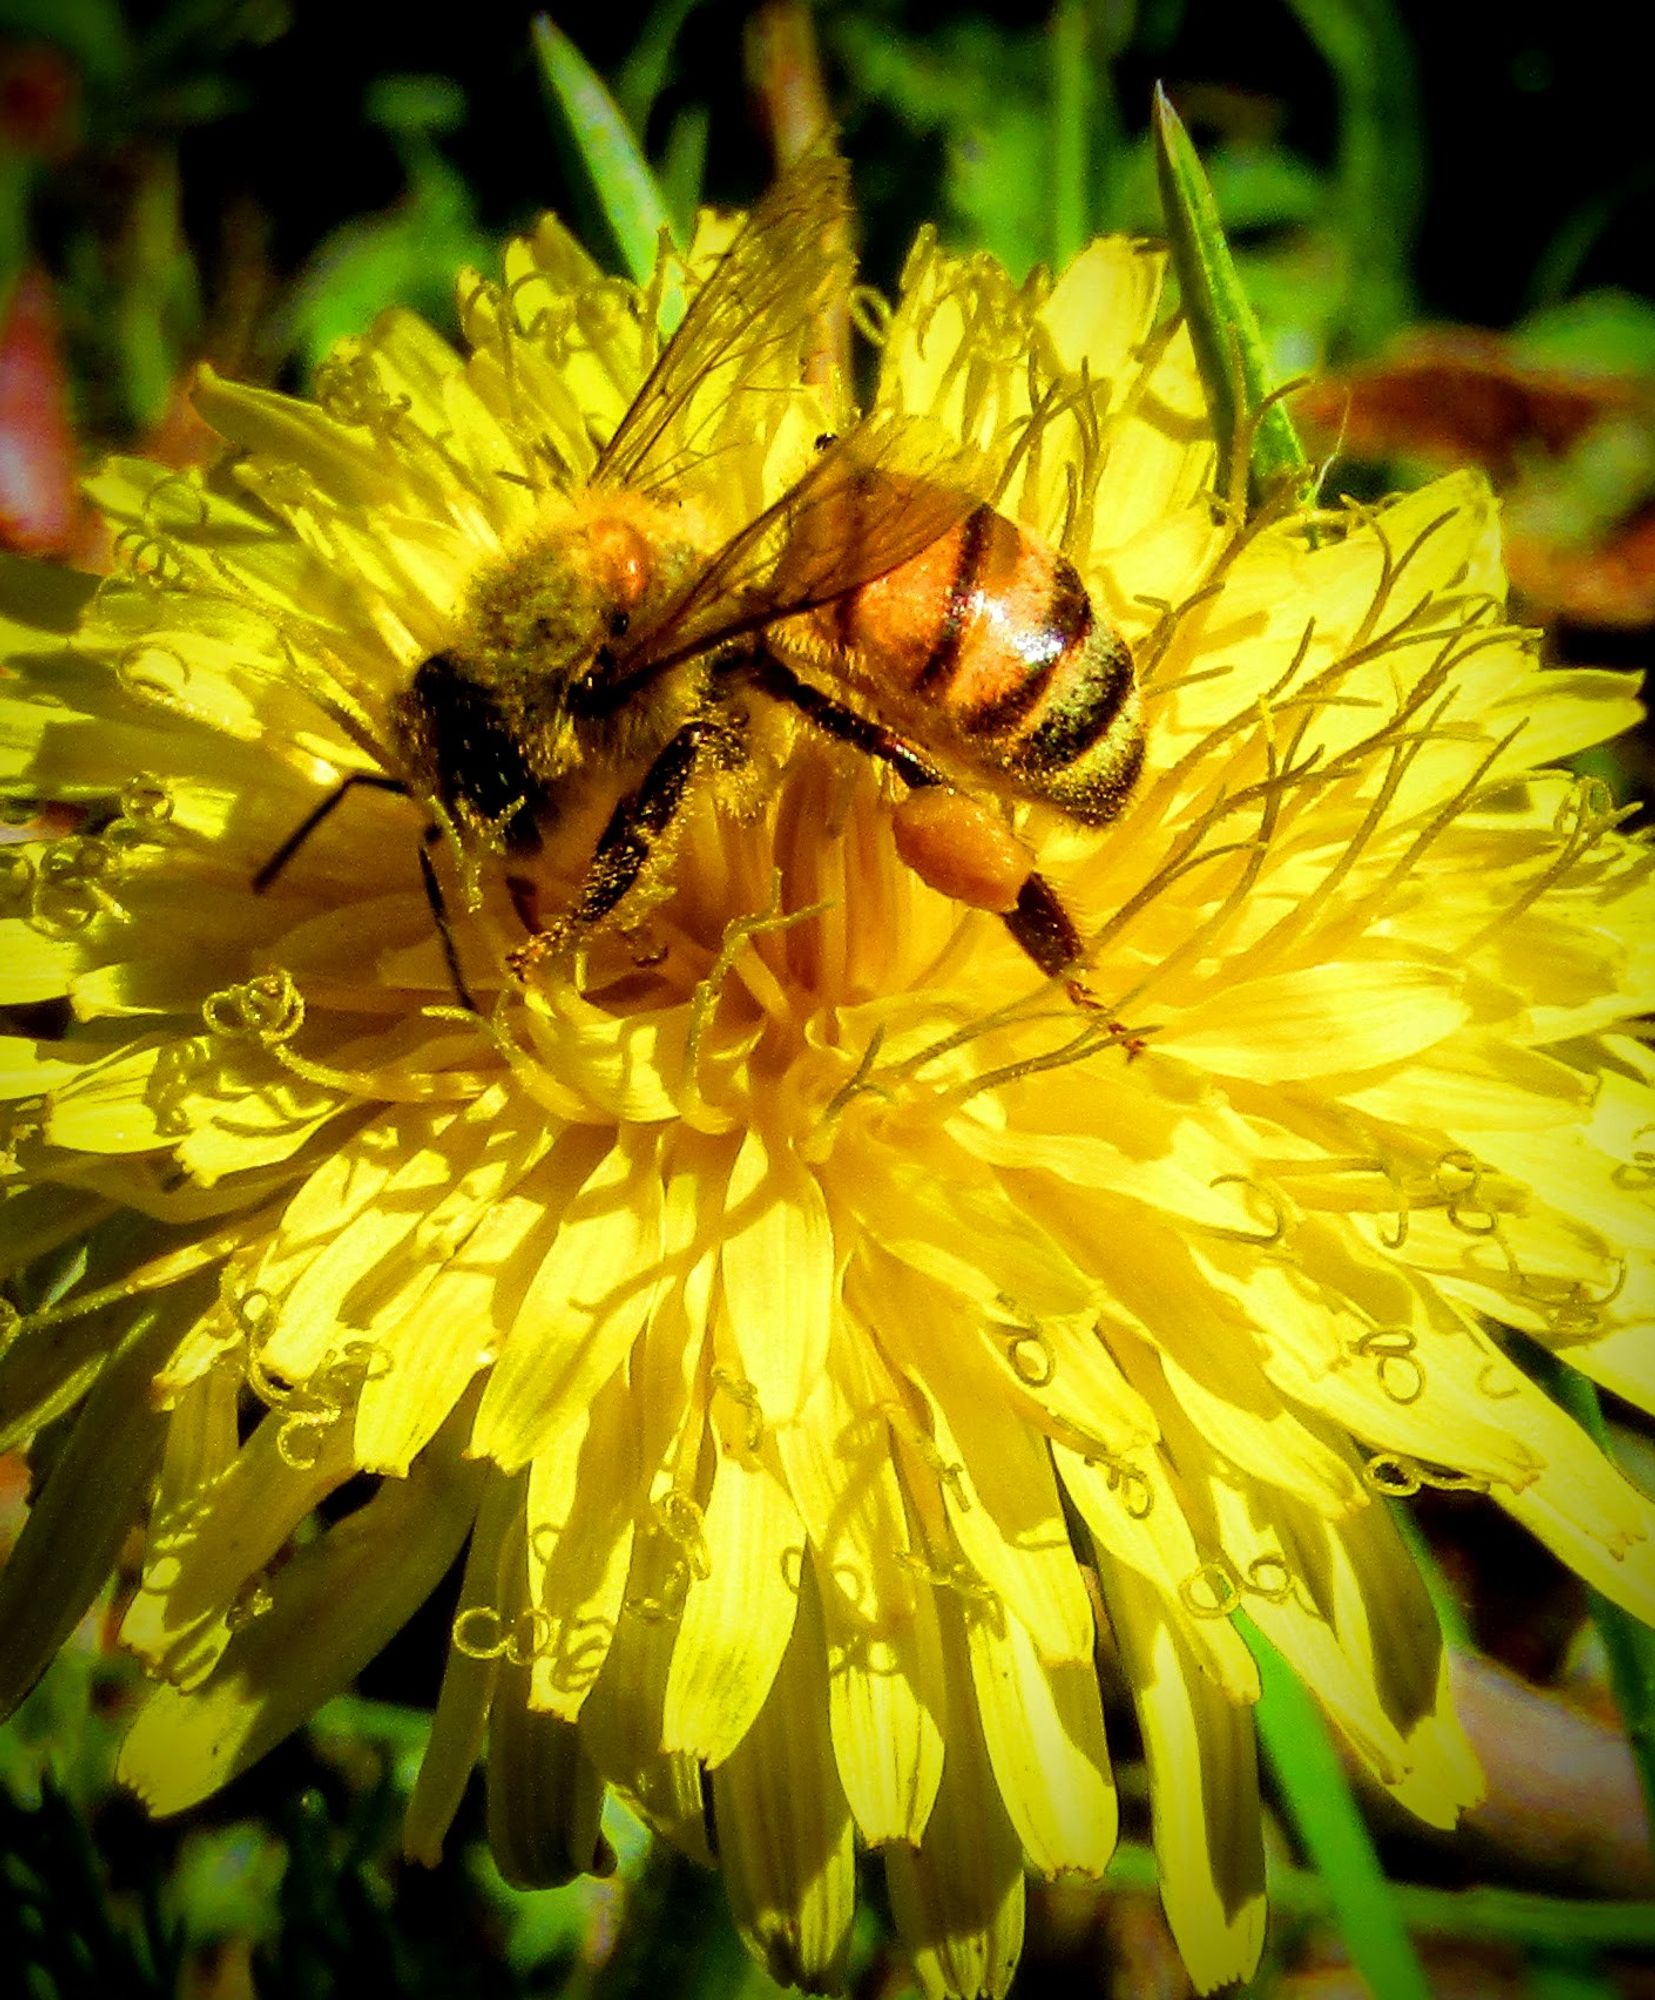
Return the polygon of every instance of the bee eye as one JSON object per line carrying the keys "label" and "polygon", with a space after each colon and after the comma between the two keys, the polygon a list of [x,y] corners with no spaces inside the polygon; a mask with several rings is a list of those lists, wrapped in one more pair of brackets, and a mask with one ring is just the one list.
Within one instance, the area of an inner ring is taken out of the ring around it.
{"label": "bee eye", "polygon": [[618,638],[624,636],[630,627],[630,615],[625,609],[615,609],[609,616],[607,629],[611,637]]}

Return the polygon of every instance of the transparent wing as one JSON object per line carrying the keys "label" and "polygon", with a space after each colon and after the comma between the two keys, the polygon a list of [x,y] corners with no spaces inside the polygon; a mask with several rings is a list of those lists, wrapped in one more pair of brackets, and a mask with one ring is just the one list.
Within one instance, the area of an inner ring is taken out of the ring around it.
{"label": "transparent wing", "polygon": [[593,484],[646,491],[669,482],[703,456],[710,433],[729,422],[733,398],[799,384],[804,355],[817,339],[817,319],[826,305],[848,295],[855,269],[850,252],[850,204],[847,171],[840,157],[823,145],[814,150],[761,197],[694,299],[594,466]]}
{"label": "transparent wing", "polygon": [[626,650],[602,678],[602,687],[619,695],[682,661],[789,618],[827,605],[913,559],[979,506],[983,474],[975,458],[922,423],[895,420],[870,423],[828,447],[796,487],[732,538],[656,621],[632,635]]}

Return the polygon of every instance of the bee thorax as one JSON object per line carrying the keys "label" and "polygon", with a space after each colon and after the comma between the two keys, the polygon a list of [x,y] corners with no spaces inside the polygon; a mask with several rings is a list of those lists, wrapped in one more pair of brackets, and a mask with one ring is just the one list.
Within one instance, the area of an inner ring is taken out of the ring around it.
{"label": "bee thorax", "polygon": [[484,574],[474,586],[457,651],[463,655],[470,677],[497,692],[535,690],[555,700],[594,648],[601,609],[596,593],[577,568],[548,554],[534,564],[524,560]]}

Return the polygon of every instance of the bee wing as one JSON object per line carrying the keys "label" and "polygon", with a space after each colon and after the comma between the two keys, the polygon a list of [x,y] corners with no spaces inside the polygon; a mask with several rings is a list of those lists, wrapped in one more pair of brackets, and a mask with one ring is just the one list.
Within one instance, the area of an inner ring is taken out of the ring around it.
{"label": "bee wing", "polygon": [[837,600],[909,561],[954,527],[978,505],[983,476],[975,458],[914,422],[890,421],[867,425],[830,446],[794,488],[732,538],[653,624],[637,632],[602,684],[615,692],[636,686],[681,661]]}
{"label": "bee wing", "polygon": [[825,307],[848,296],[855,270],[850,251],[850,203],[847,172],[843,160],[824,144],[814,149],[760,199],[700,289],[595,464],[593,484],[647,491],[700,462],[699,441],[728,424],[743,389],[756,394],[799,384],[805,352],[818,339],[817,320]]}

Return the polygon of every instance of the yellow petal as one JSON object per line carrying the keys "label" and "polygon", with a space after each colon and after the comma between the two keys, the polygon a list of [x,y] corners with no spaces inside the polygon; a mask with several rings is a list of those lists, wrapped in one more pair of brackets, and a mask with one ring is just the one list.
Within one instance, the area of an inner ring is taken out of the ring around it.
{"label": "yellow petal", "polygon": [[533,1176],[510,1194],[495,1198],[461,1247],[398,1318],[374,1325],[375,1361],[362,1385],[355,1416],[355,1450],[361,1469],[400,1476],[445,1420],[470,1378],[496,1354],[505,1336],[506,1301],[523,1285],[545,1251],[546,1211]]}
{"label": "yellow petal", "polygon": [[[191,1692],[164,1687],[148,1701],[122,1746],[115,1775],[153,1812],[162,1816],[196,1804],[253,1763],[349,1683],[433,1590],[457,1553],[474,1517],[481,1472],[434,1448],[404,1481],[387,1483],[372,1500],[295,1555],[270,1584],[270,1607],[236,1632],[212,1676]],[[395,1563],[384,1561],[388,1546],[399,1552]]]}
{"label": "yellow petal", "polygon": [[84,1054],[79,1059],[54,1052],[56,1045],[21,1036],[0,1035],[0,1101],[10,1101],[44,1093],[79,1076],[87,1060],[97,1058]]}
{"label": "yellow petal", "polygon": [[195,376],[192,399],[204,420],[226,438],[248,450],[266,454],[276,460],[299,464],[334,497],[357,508],[383,499],[391,488],[384,463],[366,434],[347,429],[312,404],[269,390],[226,380],[204,363]]}
{"label": "yellow petal", "polygon": [[74,938],[47,936],[21,918],[0,918],[0,1002],[17,1007],[67,995],[80,955]]}
{"label": "yellow petal", "polygon": [[50,1096],[45,1130],[52,1143],[78,1151],[113,1153],[154,1151],[167,1142],[150,1089],[160,1050],[140,1045],[86,1066],[73,1080],[59,1086]]}
{"label": "yellow petal", "polygon": [[1054,342],[1062,367],[1076,374],[1084,367],[1094,383],[1124,388],[1137,357],[1135,352],[1149,334],[1167,266],[1165,250],[1124,236],[1096,239],[1074,258],[1058,279],[1038,316]]}
{"label": "yellow petal", "polygon": [[729,1179],[727,1230],[721,1257],[726,1311],[743,1375],[756,1387],[766,1419],[781,1424],[795,1419],[821,1372],[827,1355],[833,1282],[834,1241],[826,1205],[815,1177],[788,1145],[768,1146],[755,1129],[746,1132]]}
{"label": "yellow petal", "polygon": [[858,1827],[867,1842],[919,1839],[932,1806],[944,1757],[937,1700],[939,1678],[936,1621],[930,1590],[901,1559],[911,1553],[906,1511],[894,1468],[886,1422],[860,1377],[860,1364],[850,1341],[842,1340],[797,1422],[777,1430],[776,1441],[783,1469],[811,1540],[812,1569],[820,1587],[829,1652],[830,1717],[839,1772]]}
{"label": "yellow petal", "polygon": [[[1160,1357],[1169,1392],[1213,1451],[1269,1486],[1282,1488],[1326,1516],[1337,1518],[1362,1505],[1365,1498],[1355,1474],[1344,1460],[1295,1417],[1257,1372],[1255,1356],[1229,1356],[1221,1352],[1200,1358],[1211,1362],[1208,1381],[1201,1381],[1169,1353]],[[1198,1343],[1189,1342],[1184,1349],[1189,1354]]]}
{"label": "yellow petal", "polygon": [[1262,1947],[1266,1914],[1255,1739],[1251,1711],[1216,1688],[1167,1616],[1164,1602],[1124,1565],[1105,1559],[1100,1577],[1143,1734],[1148,1767],[1154,1844],[1167,1920],[1197,1991],[1202,1994],[1252,1975]]}
{"label": "yellow petal", "polygon": [[1212,1001],[1172,1018],[1155,1043],[1156,1051],[1223,1074],[1274,1084],[1331,1072],[1362,1071],[1414,1055],[1448,1037],[1469,1017],[1453,974],[1430,966],[1383,962],[1310,965],[1297,972],[1228,984]]}
{"label": "yellow petal", "polygon": [[[481,1657],[454,1644],[451,1636],[441,1685],[419,1771],[408,1798],[402,1840],[404,1855],[430,1868],[438,1865],[445,1839],[481,1753],[499,1668],[499,1656],[486,1650]],[[525,1477],[487,1479],[467,1549],[459,1600],[460,1606],[505,1604],[522,1563]]]}
{"label": "yellow petal", "polygon": [[947,1758],[934,1809],[919,1847],[895,1844],[884,1855],[893,1913],[924,1993],[930,1996],[984,1996],[984,2000],[1000,2000],[1009,1987],[1023,1944],[1024,1892],[1021,1848],[997,1787],[974,1710],[966,1649],[956,1619],[949,1619],[946,1640]]}
{"label": "yellow petal", "polygon": [[597,1162],[567,1206],[550,1248],[530,1284],[484,1393],[471,1449],[511,1469],[527,1461],[588,1402],[621,1362],[645,1322],[660,1288],[662,1189],[656,1134],[623,1127],[617,1142]]}
{"label": "yellow petal", "polygon": [[215,1666],[231,1636],[229,1616],[247,1588],[320,1501],[343,1484],[355,1470],[347,1425],[298,1428],[278,1412],[266,1416],[225,1469],[210,1507],[182,1518],[158,1535],[151,1564],[123,1623],[122,1639],[155,1671],[182,1688],[196,1686]]}
{"label": "yellow petal", "polygon": [[1092,1661],[1050,1663],[1039,1658],[1031,1638],[1014,1616],[967,1618],[971,1674],[984,1742],[1002,1802],[1031,1865],[1044,1874],[1073,1871],[1100,1876],[1115,1848],[1119,1818],[1095,1666]]}
{"label": "yellow petal", "polygon": [[691,1752],[713,1767],[723,1762],[748,1733],[765,1702],[794,1627],[799,1577],[804,1554],[804,1529],[786,1486],[767,1458],[747,1451],[739,1412],[727,1412],[724,1397],[713,1402],[719,1449],[710,1497],[702,1519],[707,1573],[690,1581],[666,1690],[662,1740],[666,1748]]}
{"label": "yellow petal", "polygon": [[643,1483],[635,1455],[636,1420],[625,1381],[619,1374],[540,1451],[530,1466],[526,1514],[529,1558],[529,1603],[536,1627],[530,1699],[534,1706],[573,1721],[600,1673],[620,1617]]}
{"label": "yellow petal", "polygon": [[966,1560],[1025,1627],[1040,1657],[1049,1662],[1090,1662],[1094,1640],[1092,1615],[1071,1545],[1048,1449],[1042,1437],[1013,1420],[978,1385],[938,1370],[920,1387],[931,1393],[936,1446],[948,1471],[940,1483],[951,1526]]}
{"label": "yellow petal", "polygon": [[1226,1620],[1200,1616],[1190,1609],[1187,1591],[1205,1566],[1173,1483],[1158,1451],[1146,1450],[1110,1464],[1091,1461],[1059,1444],[1052,1451],[1061,1479],[1101,1550],[1113,1556],[1122,1572],[1133,1574],[1160,1598],[1161,1615],[1177,1626],[1179,1646],[1199,1660],[1209,1677],[1237,1704],[1257,1699],[1258,1689],[1256,1667],[1242,1640]]}
{"label": "yellow petal", "polygon": [[527,1669],[503,1664],[490,1716],[487,1770],[487,1831],[489,1848],[505,1880],[520,1891],[559,1886],[586,1872],[607,1872],[614,1865],[601,1831],[603,1786],[573,1723],[531,1708],[526,1701]]}
{"label": "yellow petal", "polygon": [[667,1673],[678,1640],[674,1624],[653,1604],[634,1609],[630,1603],[621,1618],[601,1676],[581,1712],[581,1738],[599,1773],[650,1828],[702,1866],[713,1866],[716,1858],[709,1844],[702,1768],[695,1756],[662,1747],[663,1704]]}
{"label": "yellow petal", "polygon": [[837,1770],[829,1721],[824,1665],[826,1643],[814,1586],[806,1580],[791,1641],[758,1718],[741,1742],[710,1775],[732,1916],[748,1948],[776,1981],[812,1992],[836,1991],[842,1982],[855,1899],[853,1824]]}
{"label": "yellow petal", "polygon": [[1344,1102],[1377,1118],[1443,1132],[1455,1137],[1491,1130],[1549,1131],[1579,1123],[1589,1110],[1593,1095],[1591,1080],[1567,1064],[1492,1035],[1462,1034],[1454,1037],[1377,1082],[1346,1094]]}

